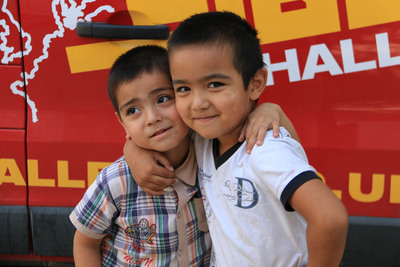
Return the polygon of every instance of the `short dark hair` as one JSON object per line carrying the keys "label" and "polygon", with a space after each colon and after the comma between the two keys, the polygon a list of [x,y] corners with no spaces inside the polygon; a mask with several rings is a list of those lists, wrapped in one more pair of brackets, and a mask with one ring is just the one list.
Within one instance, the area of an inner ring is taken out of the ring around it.
{"label": "short dark hair", "polygon": [[181,46],[192,45],[223,45],[231,49],[233,64],[234,68],[241,74],[245,88],[247,88],[251,79],[253,78],[257,71],[265,66],[260,45],[260,41],[257,37],[257,30],[252,27],[247,21],[234,13],[225,11],[216,11],[204,13],[196,14],[181,22],[171,36],[168,42],[168,49],[170,53]]}
{"label": "short dark hair", "polygon": [[111,101],[117,114],[120,114],[116,97],[116,92],[122,83],[126,83],[131,81],[144,73],[151,73],[157,71],[164,73],[171,79],[169,65],[167,49],[156,45],[145,45],[136,47],[119,56],[112,66],[108,78],[108,94]]}

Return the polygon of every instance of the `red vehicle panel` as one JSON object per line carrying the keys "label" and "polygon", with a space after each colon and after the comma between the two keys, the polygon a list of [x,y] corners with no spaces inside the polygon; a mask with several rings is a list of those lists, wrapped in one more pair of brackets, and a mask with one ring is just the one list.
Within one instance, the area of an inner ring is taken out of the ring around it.
{"label": "red vehicle panel", "polygon": [[[1,114],[3,114],[0,118],[0,127],[4,129],[24,129],[26,121],[25,116],[25,90],[23,86],[23,80],[21,79],[22,67],[19,65],[5,65],[1,64],[0,67],[0,77],[1,81],[0,88],[0,110]],[[17,85],[22,84],[22,88]]]}
{"label": "red vehicle panel", "polygon": [[399,38],[397,33],[400,22],[395,22],[360,29],[346,30],[321,36],[272,44],[268,44],[263,47],[271,70],[274,84],[269,87],[262,99],[280,104],[294,123],[308,154],[310,161],[325,178],[327,183],[343,201],[351,215],[386,217],[399,217],[399,180],[398,156],[400,145],[397,141],[397,134],[400,130],[399,97],[396,83],[400,61]]}
{"label": "red vehicle panel", "polygon": [[[198,0],[194,1],[174,0],[64,1],[4,0],[0,16],[0,80],[0,213],[25,222],[20,231],[0,217],[0,238],[8,241],[0,246],[0,259],[23,259],[72,261],[72,237],[74,229],[68,220],[68,215],[101,169],[122,155],[125,133],[117,121],[106,92],[107,75],[112,62],[122,53],[135,46],[150,43],[166,45],[166,40],[145,40],[79,37],[76,29],[78,21],[95,22],[123,25],[167,25],[172,32],[181,20],[195,13],[216,10],[229,10],[238,13],[258,29],[265,61],[269,71],[267,87],[261,101],[278,103],[295,125],[310,162],[333,191],[344,203],[351,217],[348,241],[342,266],[376,266],[385,261],[385,266],[398,266],[400,262],[396,250],[400,245],[400,146],[397,135],[400,131],[400,38],[400,2],[393,0],[386,1],[340,0],[296,0],[250,1]],[[13,241],[24,240],[28,234],[32,242],[26,241],[22,250],[12,245]],[[10,238],[5,237],[8,232],[19,233]],[[372,247],[377,241],[382,245],[378,248]]]}
{"label": "red vehicle panel", "polygon": [[1,191],[0,205],[10,205],[27,206],[27,186],[25,162],[26,161],[25,154],[25,146],[24,142],[25,138],[25,130],[5,130],[0,130],[0,151],[1,155],[8,155],[8,158],[1,158],[0,172],[2,176],[1,187]]}

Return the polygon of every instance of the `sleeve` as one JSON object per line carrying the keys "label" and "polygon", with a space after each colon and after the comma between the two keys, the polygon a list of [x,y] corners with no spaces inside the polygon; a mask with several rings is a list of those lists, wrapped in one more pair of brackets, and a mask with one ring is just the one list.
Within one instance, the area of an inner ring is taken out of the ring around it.
{"label": "sleeve", "polygon": [[255,177],[259,177],[261,185],[265,188],[268,188],[275,197],[280,200],[282,204],[287,211],[293,211],[288,202],[289,198],[295,191],[299,187],[306,182],[312,179],[319,179],[314,168],[309,165],[307,157],[303,148],[296,140],[292,139],[285,129],[281,127],[280,132],[280,137],[274,138],[271,130],[267,133],[264,144],[254,148],[250,157],[249,165],[252,172]]}
{"label": "sleeve", "polygon": [[70,215],[70,219],[74,226],[82,233],[91,238],[100,239],[104,237],[107,233],[111,231],[112,225],[115,218],[118,214],[118,210],[113,200],[109,187],[109,182],[107,173],[109,169],[108,166],[99,173],[95,181],[86,191],[82,199],[75,208]]}

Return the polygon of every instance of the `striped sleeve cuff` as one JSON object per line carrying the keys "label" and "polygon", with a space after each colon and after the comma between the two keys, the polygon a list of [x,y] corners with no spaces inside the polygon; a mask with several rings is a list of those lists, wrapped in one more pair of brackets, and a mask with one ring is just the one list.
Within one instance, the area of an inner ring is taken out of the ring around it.
{"label": "striped sleeve cuff", "polygon": [[286,186],[281,195],[281,202],[284,206],[287,211],[294,211],[294,209],[289,205],[288,201],[289,199],[295,191],[296,190],[303,184],[308,181],[312,179],[322,179],[313,171],[306,171],[301,173],[294,178],[293,178],[291,182]]}

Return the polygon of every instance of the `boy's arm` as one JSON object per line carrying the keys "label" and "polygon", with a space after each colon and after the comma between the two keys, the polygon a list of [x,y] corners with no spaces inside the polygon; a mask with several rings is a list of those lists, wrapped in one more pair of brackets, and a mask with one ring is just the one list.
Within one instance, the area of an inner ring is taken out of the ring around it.
{"label": "boy's arm", "polygon": [[[175,182],[177,178],[169,162],[161,153],[140,148],[134,143],[132,139],[127,139],[124,148],[125,159],[137,184],[147,193],[155,196],[164,194],[164,189]],[[256,108],[249,116],[246,125],[242,128],[241,137],[239,137],[239,141],[247,140],[247,151],[250,152],[256,142],[260,145],[263,143],[264,137],[267,131],[272,128],[274,129],[274,135],[278,137],[280,123],[287,129],[294,139],[299,140],[293,125],[282,110],[279,105],[271,103],[263,103]]]}
{"label": "boy's arm", "polygon": [[74,238],[73,251],[74,259],[76,267],[101,267],[101,253],[100,248],[102,239],[96,239],[90,238],[86,236],[77,230],[76,230]]}
{"label": "boy's arm", "polygon": [[156,196],[163,195],[164,193],[163,189],[175,183],[177,178],[175,173],[167,158],[160,153],[155,151],[143,149],[137,146],[132,139],[127,139],[127,140],[124,146],[124,153],[125,159],[131,171],[132,175],[137,183],[147,194]]}
{"label": "boy's arm", "polygon": [[246,139],[247,143],[247,147],[246,151],[250,154],[251,151],[255,144],[262,145],[264,140],[265,135],[268,130],[273,129],[274,137],[278,137],[279,133],[279,127],[282,126],[290,133],[292,138],[299,142],[300,140],[295,129],[293,125],[289,119],[283,111],[279,105],[272,103],[262,103],[249,115],[245,125],[242,129],[240,134],[239,141],[242,142]]}
{"label": "boy's arm", "polygon": [[289,204],[300,214],[304,217],[308,224],[306,233],[307,239],[308,254],[309,258],[307,267],[322,266],[327,267],[332,266],[339,267],[344,250],[348,226],[348,217],[347,212],[344,206],[341,202],[321,180],[317,179],[313,179],[306,182],[295,191],[289,200]]}

